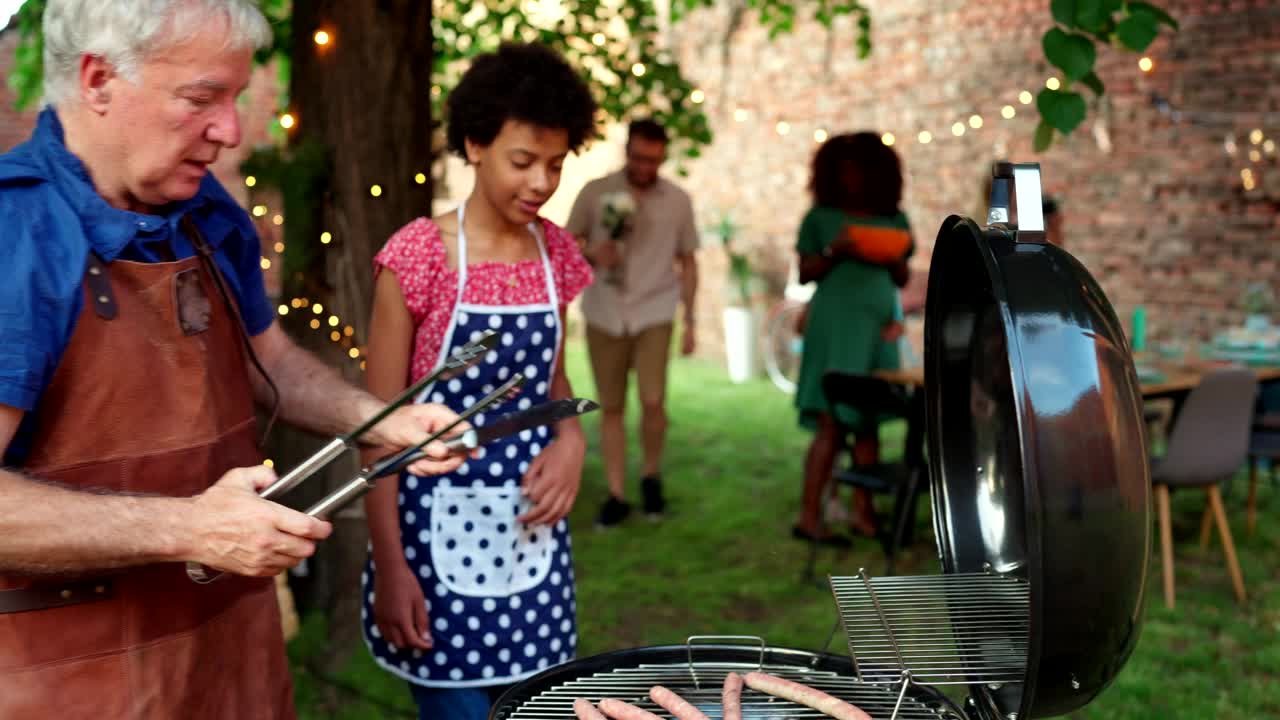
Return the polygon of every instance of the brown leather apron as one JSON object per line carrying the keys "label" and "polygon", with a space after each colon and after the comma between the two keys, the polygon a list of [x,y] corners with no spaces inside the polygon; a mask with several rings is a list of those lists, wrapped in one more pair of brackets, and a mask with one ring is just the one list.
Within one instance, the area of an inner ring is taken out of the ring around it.
{"label": "brown leather apron", "polygon": [[[214,283],[212,262],[195,257],[170,263],[102,262],[92,257],[85,279],[85,302],[70,343],[38,408],[40,424],[24,472],[76,488],[189,497],[206,489],[227,470],[262,462],[256,445],[252,395],[238,322]],[[189,581],[181,563],[136,567],[106,576],[60,579],[0,576],[0,595],[8,595],[8,612],[0,611],[0,718],[219,720],[225,718],[292,719],[294,712],[275,589],[271,580],[227,576],[208,586]]]}

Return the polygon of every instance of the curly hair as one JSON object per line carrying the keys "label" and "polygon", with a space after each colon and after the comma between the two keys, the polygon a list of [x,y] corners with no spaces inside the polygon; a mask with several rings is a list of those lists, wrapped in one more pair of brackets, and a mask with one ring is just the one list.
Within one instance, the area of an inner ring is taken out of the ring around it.
{"label": "curly hair", "polygon": [[[883,216],[896,215],[900,210],[903,182],[901,165],[897,154],[874,133],[861,132],[834,136],[825,142],[814,155],[809,188],[816,204],[852,211],[860,211]],[[855,175],[857,188],[850,188],[850,173]]]}
{"label": "curly hair", "polygon": [[465,140],[484,146],[491,144],[507,120],[516,120],[544,128],[567,130],[570,149],[576,152],[588,138],[594,137],[596,104],[586,84],[560,54],[544,45],[505,43],[495,52],[477,56],[448,98],[446,108],[448,149],[466,159]]}

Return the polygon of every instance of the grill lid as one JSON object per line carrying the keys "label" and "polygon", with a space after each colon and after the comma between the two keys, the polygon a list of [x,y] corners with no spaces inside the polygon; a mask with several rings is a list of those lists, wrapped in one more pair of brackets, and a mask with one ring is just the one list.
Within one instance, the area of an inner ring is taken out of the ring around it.
{"label": "grill lid", "polygon": [[[949,216],[939,231],[931,263],[925,329],[925,363],[929,450],[935,531],[945,573],[1001,573],[1027,581],[1029,626],[1009,628],[1010,635],[1026,634],[1025,681],[996,689],[974,685],[977,703],[1025,718],[1061,715],[1085,705],[1109,684],[1134,648],[1140,626],[1149,551],[1150,489],[1139,387],[1124,330],[1098,284],[1074,256],[1043,241],[1038,165],[996,164],[990,227],[981,228],[969,218]],[[1008,223],[1011,181],[1022,228]]]}

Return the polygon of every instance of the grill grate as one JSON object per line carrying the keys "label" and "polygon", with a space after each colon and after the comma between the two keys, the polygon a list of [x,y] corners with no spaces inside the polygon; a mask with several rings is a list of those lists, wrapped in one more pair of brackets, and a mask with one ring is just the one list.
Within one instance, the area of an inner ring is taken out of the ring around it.
{"label": "grill grate", "polygon": [[[722,719],[721,690],[725,676],[731,671],[742,673],[758,670],[805,684],[851,703],[868,713],[876,720],[889,720],[899,699],[900,688],[868,683],[849,676],[804,667],[746,663],[717,663],[700,661],[695,663],[649,664],[597,673],[566,682],[532,697],[506,716],[505,720],[573,720],[573,701],[579,697],[595,702],[605,698],[621,699],[665,718],[671,716],[648,698],[649,688],[660,684],[679,694],[713,720]],[[744,687],[742,697],[742,720],[776,720],[827,717],[815,710]],[[907,694],[895,717],[899,720],[963,720],[949,710]]]}
{"label": "grill grate", "polygon": [[871,578],[862,570],[858,576],[830,578],[858,676],[869,683],[896,683],[908,676],[911,682],[936,685],[957,684],[999,684],[1023,681],[1028,653],[1030,602],[1028,583],[1015,577],[984,573]]}

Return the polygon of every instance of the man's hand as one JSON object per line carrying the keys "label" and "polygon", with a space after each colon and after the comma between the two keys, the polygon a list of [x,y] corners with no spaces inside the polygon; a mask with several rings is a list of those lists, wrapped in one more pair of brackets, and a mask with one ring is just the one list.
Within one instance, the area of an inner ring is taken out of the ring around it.
{"label": "man's hand", "polygon": [[683,356],[688,356],[692,355],[696,347],[696,336],[694,324],[692,319],[687,319],[683,325],[681,352]]}
{"label": "man's hand", "polygon": [[[415,445],[454,422],[458,416],[446,406],[435,404],[411,404],[398,409],[372,429],[367,436],[369,443],[394,451]],[[410,473],[421,476],[445,474],[455,470],[467,459],[464,455],[450,453],[441,441],[435,441],[423,449],[427,457],[407,467]],[[465,422],[460,424],[450,432],[450,436],[463,433],[471,427]]]}
{"label": "man's hand", "polygon": [[316,542],[329,536],[333,527],[328,523],[258,497],[257,493],[277,480],[275,473],[265,465],[229,470],[216,484],[192,499],[187,525],[191,530],[187,559],[215,569],[247,576],[273,576],[296,565],[314,553]]}
{"label": "man's hand", "polygon": [[433,646],[423,590],[411,569],[401,556],[398,562],[376,563],[374,599],[373,607],[375,622],[384,639],[395,648],[404,649],[430,650]]}
{"label": "man's hand", "polygon": [[560,428],[556,437],[531,463],[522,480],[522,491],[533,503],[533,508],[516,519],[530,525],[553,525],[569,513],[579,491],[586,446],[585,438],[580,428],[574,429]]}
{"label": "man's hand", "polygon": [[595,266],[601,268],[610,268],[618,265],[623,261],[619,242],[612,240],[603,240],[589,246],[587,254]]}

